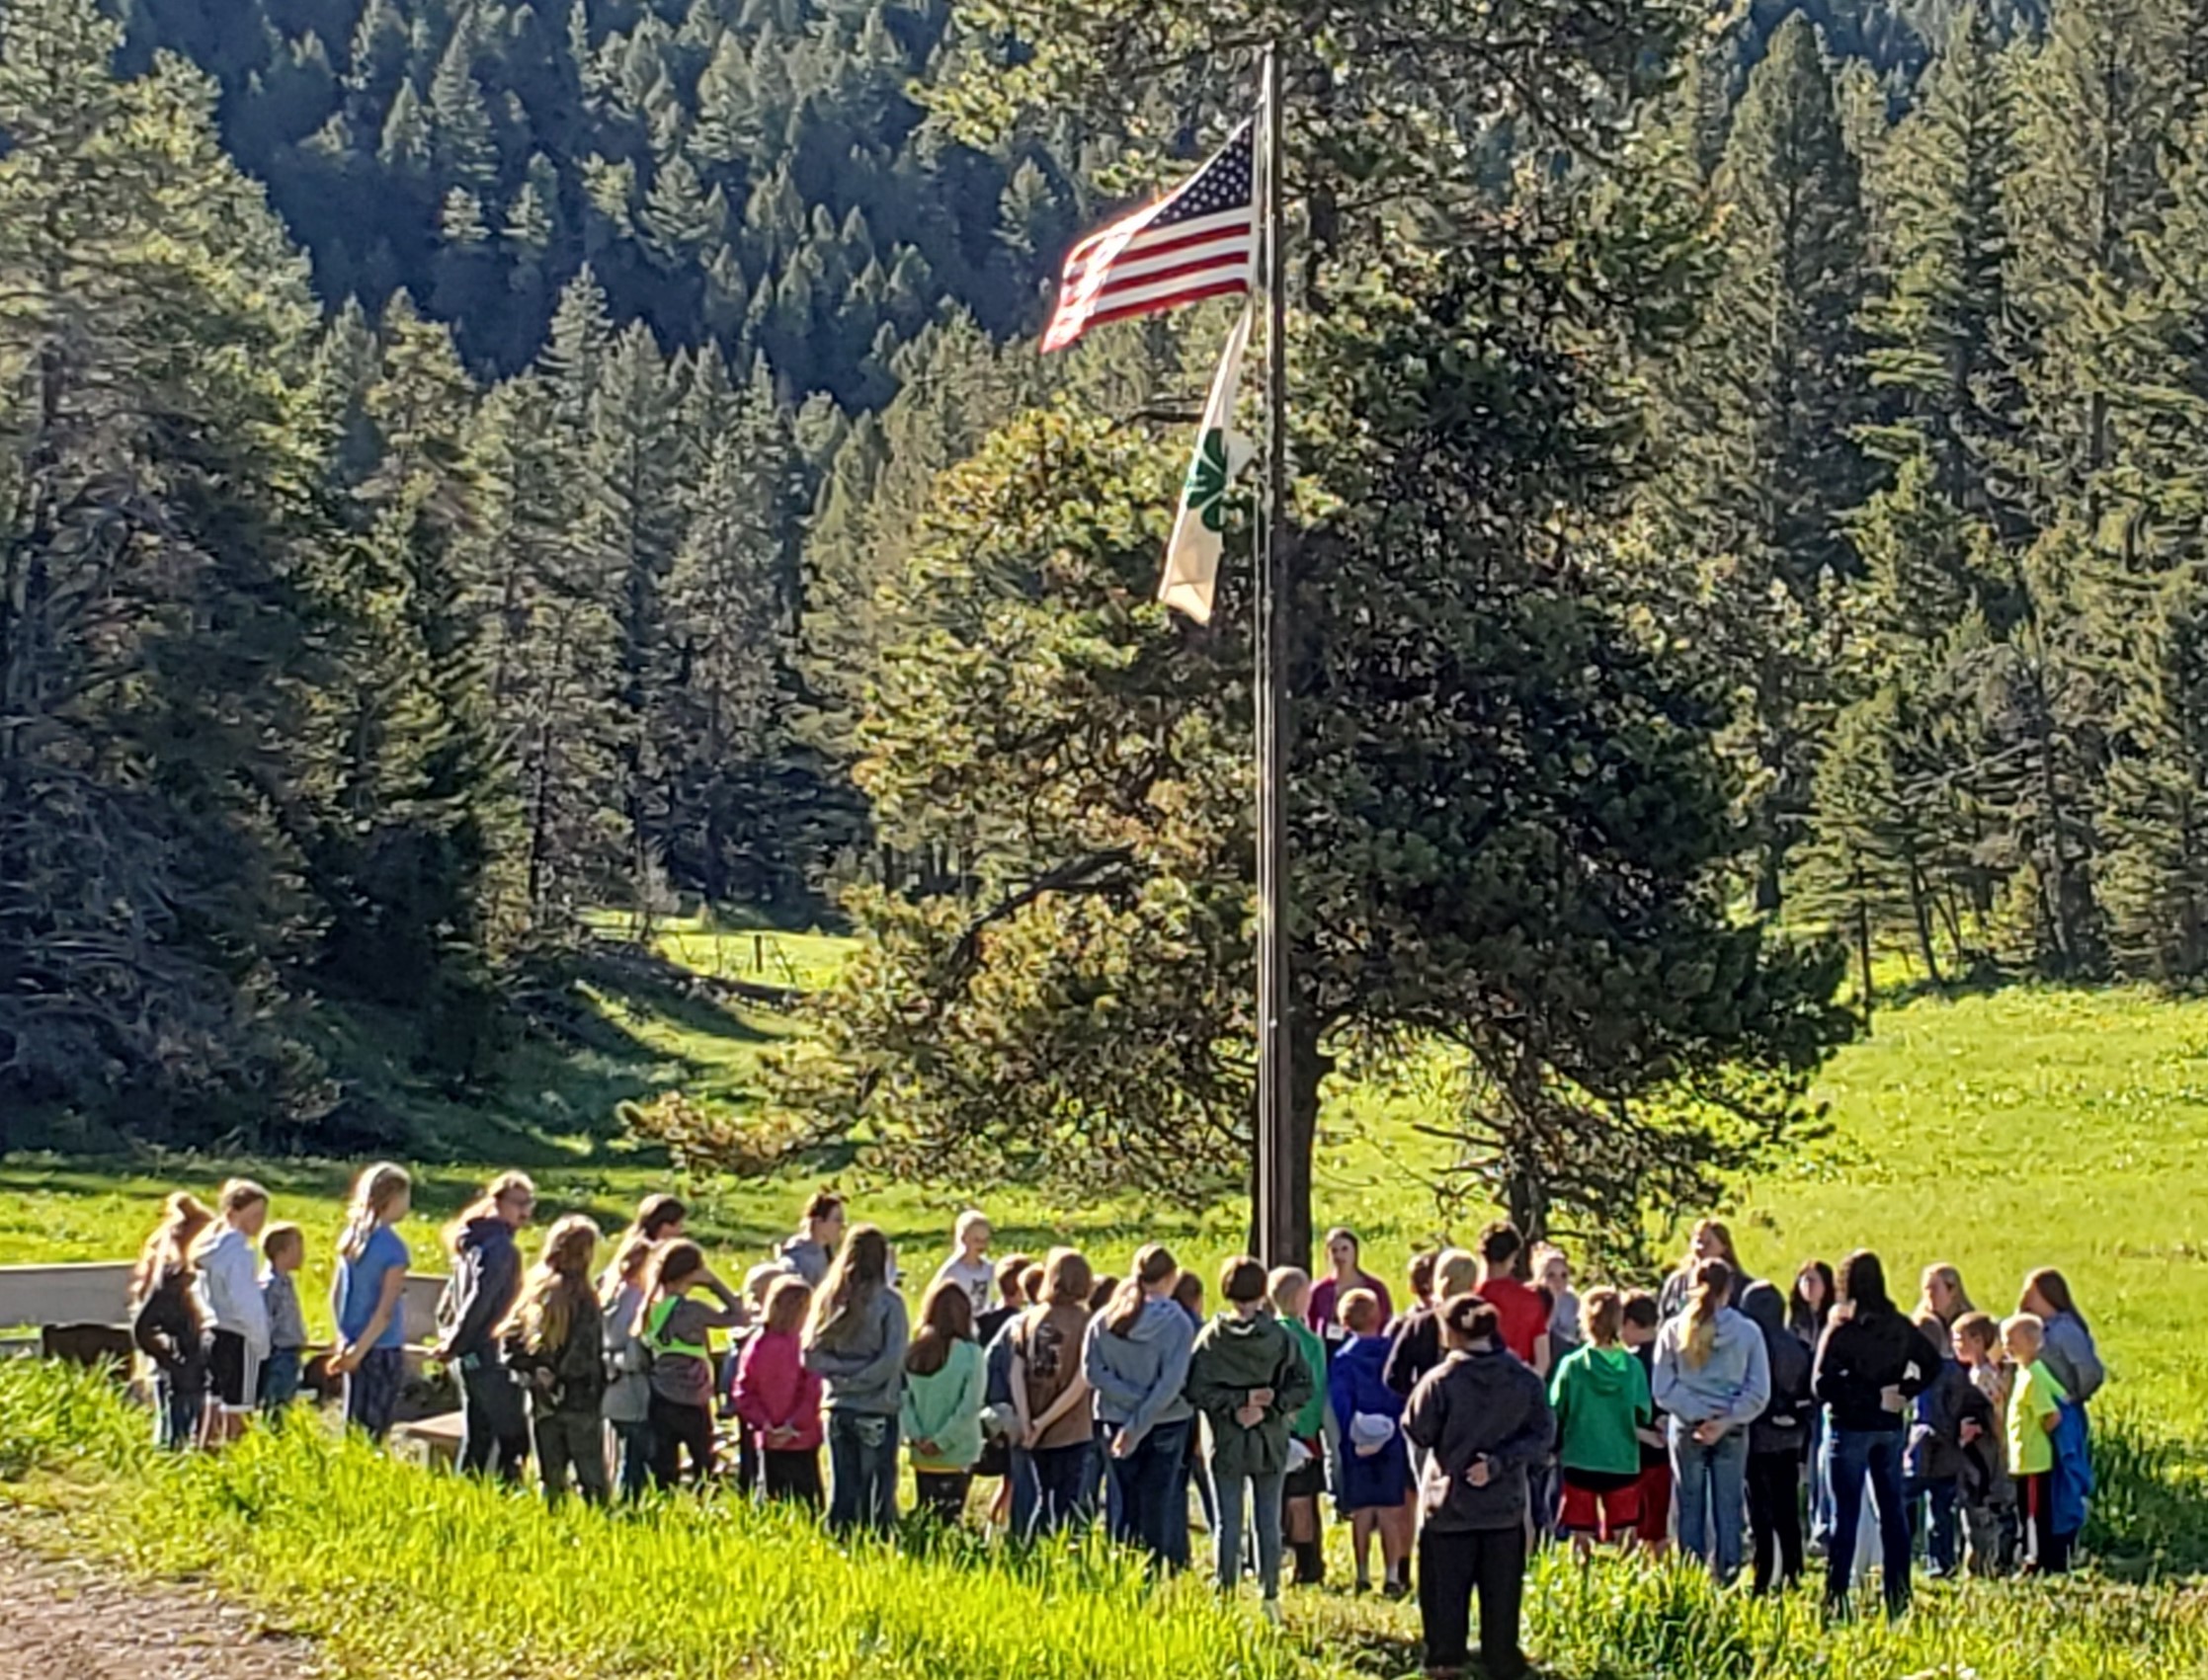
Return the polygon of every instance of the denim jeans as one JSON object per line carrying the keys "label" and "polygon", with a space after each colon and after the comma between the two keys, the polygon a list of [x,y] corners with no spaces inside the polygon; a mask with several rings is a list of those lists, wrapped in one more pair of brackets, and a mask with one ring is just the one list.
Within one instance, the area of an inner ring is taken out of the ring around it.
{"label": "denim jeans", "polygon": [[1898,1615],[1907,1609],[1911,1598],[1911,1542],[1902,1471],[1905,1440],[1900,1432],[1834,1429],[1826,1436],[1825,1457],[1835,1509],[1835,1526],[1828,1556],[1827,1601],[1836,1611],[1846,1609],[1866,1485],[1874,1498],[1880,1531],[1883,1589],[1889,1614]]}
{"label": "denim jeans", "polygon": [[1674,1417],[1671,1428],[1671,1446],[1678,1512],[1678,1544],[1682,1553],[1697,1560],[1708,1559],[1719,1581],[1729,1582],[1736,1576],[1743,1562],[1746,1487],[1749,1430],[1744,1426],[1731,1428],[1714,1443],[1705,1445],[1693,1439],[1694,1424]]}
{"label": "denim jeans", "polygon": [[885,1536],[897,1523],[899,1429],[898,1418],[835,1408],[829,1412],[826,1431],[831,1471],[828,1526],[839,1536],[860,1527]]}
{"label": "denim jeans", "polygon": [[1833,1510],[1830,1482],[1824,1448],[1827,1430],[1823,1409],[1819,1406],[1811,1419],[1808,1464],[1809,1485],[1809,1544],[1813,1551],[1821,1552],[1829,1547],[1833,1529]]}
{"label": "denim jeans", "polygon": [[1214,1539],[1216,1578],[1221,1591],[1233,1593],[1242,1573],[1245,1515],[1254,1529],[1262,1596],[1268,1601],[1278,1598],[1282,1542],[1282,1496],[1284,1470],[1262,1476],[1230,1475],[1213,1469],[1210,1478],[1216,1512]]}
{"label": "denim jeans", "polygon": [[1009,1535],[1020,1540],[1031,1539],[1035,1529],[1040,1493],[1034,1457],[1023,1448],[1013,1446],[1008,1449],[1007,1480],[1009,1487]]}
{"label": "denim jeans", "polygon": [[654,1439],[654,1433],[648,1418],[629,1420],[618,1420],[611,1423],[614,1446],[614,1485],[619,1497],[625,1500],[639,1497],[649,1485]]}
{"label": "denim jeans", "polygon": [[1015,1466],[1026,1465],[1034,1487],[1031,1522],[1024,1533],[1046,1535],[1086,1526],[1095,1510],[1096,1444],[1090,1440],[1029,1453],[1015,1451]]}
{"label": "denim jeans", "polygon": [[303,1349],[297,1347],[272,1348],[263,1364],[260,1375],[259,1401],[263,1412],[276,1413],[287,1408],[296,1399],[301,1387]]}
{"label": "denim jeans", "polygon": [[1190,1421],[1185,1420],[1154,1427],[1126,1459],[1111,1457],[1108,1445],[1119,1430],[1116,1424],[1100,1424],[1099,1448],[1104,1459],[1113,1506],[1111,1535],[1116,1542],[1137,1544],[1171,1566],[1187,1557],[1186,1452]]}
{"label": "denim jeans", "polygon": [[1913,1540],[1922,1526],[1924,1551],[1929,1573],[1937,1578],[1953,1572],[1960,1561],[1959,1480],[1914,1477],[1906,1480],[1905,1495],[1910,1514]]}

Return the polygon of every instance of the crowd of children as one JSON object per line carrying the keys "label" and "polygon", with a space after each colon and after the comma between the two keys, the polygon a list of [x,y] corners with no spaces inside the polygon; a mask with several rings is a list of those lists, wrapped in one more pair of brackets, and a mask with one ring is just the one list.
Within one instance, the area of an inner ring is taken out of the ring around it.
{"label": "crowd of children", "polygon": [[[1679,1550],[1761,1593],[1790,1586],[1820,1555],[1835,1615],[1873,1566],[1889,1613],[1906,1609],[1918,1557],[1930,1573],[2067,1569],[2092,1489],[2086,1412],[2105,1373],[2062,1274],[2034,1271],[2005,1322],[1976,1310],[1953,1267],[1927,1268],[1915,1312],[1896,1307],[1876,1254],[1803,1263],[1786,1291],[1747,1273],[1722,1223],[1697,1224],[1686,1259],[1654,1295],[1598,1286],[1577,1296],[1566,1256],[1495,1224],[1476,1246],[1416,1256],[1402,1313],[1347,1230],[1328,1234],[1324,1277],[1238,1257],[1217,1278],[1221,1310],[1206,1319],[1203,1282],[1152,1243],[1115,1279],[1071,1247],[992,1261],[989,1221],[969,1211],[910,1316],[889,1241],[826,1191],[811,1199],[794,1234],[732,1290],[709,1267],[675,1196],[653,1195],[610,1247],[586,1216],[558,1218],[525,1272],[517,1240],[536,1201],[527,1177],[504,1174],[448,1229],[450,1268],[432,1355],[456,1377],[464,1407],[461,1468],[519,1481],[532,1458],[546,1497],[603,1500],[727,1476],[745,1495],[822,1508],[837,1533],[892,1529],[906,1460],[925,1519],[965,1522],[977,1478],[994,1485],[982,1520],[1025,1541],[1094,1523],[1172,1569],[1189,1562],[1191,1489],[1199,1496],[1221,1589],[1234,1591],[1253,1552],[1263,1613],[1277,1620],[1281,1580],[1322,1581],[1324,1495],[1349,1526],[1356,1591],[1369,1591],[1375,1540],[1384,1594],[1419,1596],[1431,1674],[1452,1676],[1468,1663],[1474,1600],[1486,1672],[1517,1672],[1519,1598],[1530,1546]],[[154,1378],[158,1432],[167,1445],[214,1447],[296,1397],[309,1341],[294,1283],[304,1250],[296,1226],[268,1224],[268,1192],[233,1179],[209,1208],[188,1193],[170,1197],[133,1277],[134,1335]],[[388,1433],[404,1377],[407,1173],[384,1162],[360,1173],[340,1242],[333,1305],[346,1421],[379,1440]]]}

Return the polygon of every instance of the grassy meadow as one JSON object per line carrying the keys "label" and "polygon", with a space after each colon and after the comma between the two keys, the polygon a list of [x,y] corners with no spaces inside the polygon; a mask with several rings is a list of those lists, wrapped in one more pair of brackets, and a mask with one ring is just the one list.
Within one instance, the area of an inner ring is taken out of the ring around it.
{"label": "grassy meadow", "polygon": [[[2208,1675],[2208,1363],[2189,1334],[2208,1287],[2208,1005],[2128,993],[2021,990],[1895,1007],[1826,1072],[1829,1130],[1737,1190],[1726,1209],[1751,1268],[1785,1277],[1802,1257],[1876,1246],[1903,1290],[1924,1263],[1953,1261],[1982,1307],[2007,1311],[2028,1267],[2053,1262],[2068,1271],[2114,1374],[2095,1415],[2103,1490],[2088,1537],[2095,1566],[2070,1583],[1927,1585],[1909,1624],[1821,1629],[1812,1597],[1773,1606],[1714,1591],[1687,1570],[1543,1560],[1530,1599],[1530,1646],[1551,1674],[1594,1680],[1678,1675],[1746,1680]],[[1287,1635],[1271,1635],[1189,1580],[1151,1591],[1120,1561],[1089,1552],[1019,1560],[951,1545],[845,1555],[809,1529],[719,1503],[682,1503],[641,1514],[543,1513],[532,1503],[385,1463],[306,1429],[257,1441],[219,1462],[156,1463],[137,1444],[142,1421],[57,1373],[0,1370],[0,1520],[16,1531],[163,1572],[204,1573],[321,1639],[351,1671],[581,1676],[652,1675],[1394,1676],[1416,1668],[1413,1612],[1337,1593],[1292,1594]],[[22,1156],[0,1160],[0,1260],[118,1257],[133,1250],[162,1191],[251,1169],[311,1237],[310,1304],[320,1295],[351,1162],[144,1159],[117,1161]],[[1438,1147],[1413,1130],[1419,1099],[1348,1085],[1329,1094],[1318,1215],[1364,1231],[1370,1262],[1394,1274],[1443,1224],[1421,1175]],[[834,1182],[901,1244],[909,1270],[931,1264],[966,1195],[956,1186],[875,1181],[850,1157],[825,1157],[768,1180],[685,1184],[697,1228],[731,1275],[765,1254],[813,1185]],[[1136,1242],[1161,1236],[1204,1268],[1239,1246],[1245,1210],[1231,1197],[1201,1216],[1133,1199],[1077,1203],[1022,1189],[986,1196],[1004,1250],[1072,1240],[1116,1270]],[[533,1154],[544,1214],[586,1207],[611,1229],[667,1172],[617,1145],[601,1115]],[[698,1014],[625,1024],[668,1080],[742,1091],[762,1027],[742,1019],[724,1035]],[[408,1240],[432,1257],[436,1226],[470,1194],[487,1166],[426,1166]],[[676,929],[677,954],[698,969],[752,961],[749,935]],[[812,952],[811,985],[835,960],[826,944]]]}

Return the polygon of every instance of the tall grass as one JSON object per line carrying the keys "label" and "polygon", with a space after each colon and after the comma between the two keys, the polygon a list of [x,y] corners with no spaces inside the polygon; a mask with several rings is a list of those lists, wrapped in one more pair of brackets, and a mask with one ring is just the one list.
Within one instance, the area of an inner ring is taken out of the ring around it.
{"label": "tall grass", "polygon": [[[1291,1593],[1289,1630],[1276,1634],[1191,1578],[1154,1587],[1136,1563],[1095,1543],[1023,1558],[961,1540],[839,1548],[811,1522],[721,1500],[676,1499],[631,1512],[548,1511],[529,1496],[397,1464],[312,1424],[257,1434],[219,1458],[167,1459],[146,1448],[142,1420],[98,1381],[22,1363],[0,1369],[0,1476],[63,1512],[77,1544],[155,1573],[203,1575],[319,1640],[347,1672],[368,1675],[435,1673],[464,1679],[772,1676],[818,1680],[1392,1680],[1417,1668],[1416,1618],[1408,1608],[1331,1594]],[[2208,1673],[2208,1593],[2172,1585],[2131,1586],[2095,1579],[1926,1586],[1911,1619],[1824,1626],[1813,1591],[1758,1602],[1683,1565],[1607,1560],[1587,1570],[1553,1551],[1538,1561],[1528,1591],[1528,1643],[1549,1674],[1570,1680],[2149,1680]]]}

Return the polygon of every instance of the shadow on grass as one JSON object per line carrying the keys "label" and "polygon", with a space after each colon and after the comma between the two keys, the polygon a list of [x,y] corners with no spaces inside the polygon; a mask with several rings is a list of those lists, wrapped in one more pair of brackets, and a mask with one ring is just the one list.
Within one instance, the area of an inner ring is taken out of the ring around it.
{"label": "shadow on grass", "polygon": [[2092,1417],[2092,1454],[2097,1485],[2085,1536],[2086,1548],[2103,1571],[2115,1579],[2130,1581],[2208,1574],[2208,1444],[2167,1434],[2172,1419],[2162,1419],[2158,1429],[2120,1405],[2110,1405]]}

